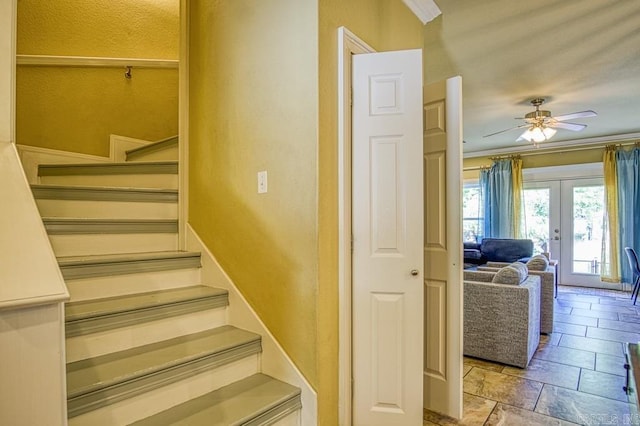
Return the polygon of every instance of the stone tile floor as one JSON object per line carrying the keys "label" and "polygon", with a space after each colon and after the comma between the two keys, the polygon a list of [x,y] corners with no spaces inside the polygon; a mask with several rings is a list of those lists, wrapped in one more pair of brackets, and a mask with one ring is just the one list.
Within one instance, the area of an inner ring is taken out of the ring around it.
{"label": "stone tile floor", "polygon": [[528,367],[523,369],[466,357],[464,361],[464,417],[459,421],[425,410],[423,425],[568,425],[572,424],[593,425],[640,425],[640,416],[636,407],[622,389],[625,379],[623,342],[640,342],[640,304],[633,306],[628,293],[617,291],[578,287],[560,286],[555,304],[554,332],[548,336],[542,335],[539,347]]}

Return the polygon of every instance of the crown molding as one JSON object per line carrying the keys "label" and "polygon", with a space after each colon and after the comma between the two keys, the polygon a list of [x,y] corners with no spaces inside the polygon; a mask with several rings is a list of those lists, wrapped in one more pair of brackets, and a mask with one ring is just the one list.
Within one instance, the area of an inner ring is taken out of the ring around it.
{"label": "crown molding", "polygon": [[419,18],[422,23],[426,25],[427,23],[431,21],[442,13],[436,3],[432,0],[403,0],[404,4]]}

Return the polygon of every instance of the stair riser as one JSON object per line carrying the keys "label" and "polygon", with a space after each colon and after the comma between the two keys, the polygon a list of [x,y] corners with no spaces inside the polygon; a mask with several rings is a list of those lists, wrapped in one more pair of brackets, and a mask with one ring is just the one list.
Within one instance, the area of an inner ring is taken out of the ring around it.
{"label": "stair riser", "polygon": [[122,187],[129,188],[134,187],[139,188],[178,189],[178,176],[172,174],[164,175],[166,174],[156,175],[150,174],[148,175],[110,175],[50,176],[39,176],[39,184],[56,185],[98,186]]}
{"label": "stair riser", "polygon": [[101,201],[57,200],[37,200],[37,205],[40,212],[41,216],[55,218],[79,218],[112,219],[178,219],[178,208],[176,203],[153,203],[131,202]]}
{"label": "stair riser", "polygon": [[110,276],[66,280],[67,287],[71,296],[71,301],[78,301],[125,295],[157,290],[161,290],[189,286],[199,284],[201,281],[200,269],[193,268],[191,269],[183,269]]}
{"label": "stair riser", "polygon": [[163,387],[92,411],[69,419],[69,426],[91,425],[100,426],[111,426],[115,424],[127,424],[147,417],[196,397],[203,395],[258,372],[260,359],[260,355],[254,355],[242,359]]}
{"label": "stair riser", "polygon": [[123,327],[117,329],[68,338],[66,340],[67,363],[72,362],[132,348],[169,339],[183,335],[187,332],[194,333],[215,328],[226,324],[227,318],[226,306],[218,308],[160,320]]}
{"label": "stair riser", "polygon": [[270,424],[270,426],[300,426],[302,423],[300,410],[297,410],[297,411],[293,413],[288,415],[285,417],[274,423]]}
{"label": "stair riser", "polygon": [[92,255],[110,254],[119,253],[137,253],[155,251],[168,251],[177,250],[178,246],[178,239],[177,234],[161,233],[163,234],[148,234],[93,234],[71,235],[50,235],[49,239],[55,252],[56,256],[69,256]]}

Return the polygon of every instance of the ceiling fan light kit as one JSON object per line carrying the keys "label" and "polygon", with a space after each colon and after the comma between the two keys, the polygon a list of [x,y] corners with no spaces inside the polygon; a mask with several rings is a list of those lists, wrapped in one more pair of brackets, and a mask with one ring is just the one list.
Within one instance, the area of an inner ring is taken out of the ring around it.
{"label": "ceiling fan light kit", "polygon": [[562,129],[574,131],[580,131],[587,127],[586,125],[574,123],[568,123],[564,121],[572,119],[598,116],[595,112],[590,110],[572,113],[554,117],[551,116],[551,112],[547,110],[540,110],[540,106],[544,103],[545,99],[541,98],[535,98],[530,102],[536,110],[528,113],[522,118],[526,123],[521,125],[484,136],[487,137],[499,134],[508,131],[516,129],[527,128],[516,141],[520,141],[524,140],[536,143],[543,142],[553,137],[557,131],[556,129]]}
{"label": "ceiling fan light kit", "polygon": [[548,140],[555,135],[557,131],[550,127],[546,127],[532,126],[525,131],[517,140],[525,140],[529,142],[533,142],[537,143],[542,142]]}

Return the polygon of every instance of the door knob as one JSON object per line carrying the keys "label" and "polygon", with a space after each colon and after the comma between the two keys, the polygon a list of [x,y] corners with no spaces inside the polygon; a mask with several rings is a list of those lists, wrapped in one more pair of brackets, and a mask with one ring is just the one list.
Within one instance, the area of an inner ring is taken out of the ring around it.
{"label": "door knob", "polygon": [[413,276],[417,276],[419,273],[420,272],[416,269],[412,269],[414,270],[411,270],[411,275]]}
{"label": "door knob", "polygon": [[559,233],[560,232],[559,229],[554,229],[555,234],[556,233]]}
{"label": "door knob", "polygon": [[560,240],[560,239],[557,235],[556,237],[555,235],[554,240]]}

